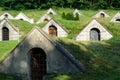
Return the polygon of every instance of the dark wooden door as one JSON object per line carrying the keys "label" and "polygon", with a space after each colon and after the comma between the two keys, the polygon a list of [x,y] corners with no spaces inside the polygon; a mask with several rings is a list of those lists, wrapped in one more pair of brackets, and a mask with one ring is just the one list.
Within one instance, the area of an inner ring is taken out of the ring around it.
{"label": "dark wooden door", "polygon": [[90,40],[100,40],[100,31],[98,29],[94,28],[92,30],[91,28],[90,35]]}
{"label": "dark wooden door", "polygon": [[9,40],[9,32],[8,28],[4,27],[2,29],[2,40]]}
{"label": "dark wooden door", "polygon": [[31,73],[30,77],[31,79],[29,80],[43,80],[43,78],[46,73],[46,58],[45,54],[43,50],[38,48],[35,48],[31,50],[30,53],[30,69]]}
{"label": "dark wooden door", "polygon": [[49,28],[49,35],[53,36],[57,36],[57,28],[53,25],[52,24]]}

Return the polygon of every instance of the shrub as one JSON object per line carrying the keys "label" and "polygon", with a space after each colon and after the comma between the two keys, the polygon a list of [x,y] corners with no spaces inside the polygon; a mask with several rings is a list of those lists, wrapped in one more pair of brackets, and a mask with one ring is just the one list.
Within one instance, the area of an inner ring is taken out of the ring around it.
{"label": "shrub", "polygon": [[76,15],[75,18],[75,20],[79,20],[79,14],[78,13],[74,14]]}
{"label": "shrub", "polygon": [[62,18],[65,19],[66,17],[65,12],[62,13]]}
{"label": "shrub", "polygon": [[62,18],[68,20],[79,20],[79,14],[76,14],[75,18],[74,15],[71,13],[67,13],[66,16],[64,12],[62,14]]}
{"label": "shrub", "polygon": [[75,20],[75,16],[74,18],[73,14],[69,13],[66,14],[66,19],[69,20]]}

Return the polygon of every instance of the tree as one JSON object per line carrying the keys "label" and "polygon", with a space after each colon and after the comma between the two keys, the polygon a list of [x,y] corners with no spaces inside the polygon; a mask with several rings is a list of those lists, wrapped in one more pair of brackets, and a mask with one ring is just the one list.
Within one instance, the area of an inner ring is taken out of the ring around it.
{"label": "tree", "polygon": [[1,6],[5,9],[14,9],[18,10],[23,9],[39,9],[44,8],[42,9],[53,7],[53,6],[58,7],[66,7],[71,8],[86,9],[111,9],[109,8],[116,9],[120,9],[120,5],[118,4],[120,4],[120,0],[0,0],[0,5],[1,3],[0,7]]}

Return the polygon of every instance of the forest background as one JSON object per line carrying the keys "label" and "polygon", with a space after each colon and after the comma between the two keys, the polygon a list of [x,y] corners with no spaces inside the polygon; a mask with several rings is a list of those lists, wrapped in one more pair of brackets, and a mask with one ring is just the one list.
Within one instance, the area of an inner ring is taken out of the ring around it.
{"label": "forest background", "polygon": [[17,10],[32,9],[47,9],[51,7],[52,8],[62,7],[63,8],[70,8],[85,9],[113,9],[117,10],[120,9],[120,0],[0,0],[0,5],[1,3],[0,7],[2,7],[6,10],[13,9],[13,10]]}

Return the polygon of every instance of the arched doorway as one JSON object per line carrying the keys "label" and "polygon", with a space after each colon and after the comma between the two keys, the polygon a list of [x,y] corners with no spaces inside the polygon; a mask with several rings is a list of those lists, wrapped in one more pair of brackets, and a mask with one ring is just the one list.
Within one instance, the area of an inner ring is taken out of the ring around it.
{"label": "arched doorway", "polygon": [[44,22],[48,22],[49,21],[46,17],[46,19],[44,19]]}
{"label": "arched doorway", "polygon": [[21,21],[23,21],[23,18],[20,18]]}
{"label": "arched doorway", "polygon": [[53,13],[54,12],[50,12],[48,13],[52,15]]}
{"label": "arched doorway", "polygon": [[100,30],[96,28],[94,28],[90,30],[90,40],[100,40]]}
{"label": "arched doorway", "polygon": [[2,30],[2,40],[9,40],[9,29],[7,27],[3,27]]}
{"label": "arched doorway", "polygon": [[103,18],[105,17],[105,14],[104,13],[100,13],[100,17]]}
{"label": "arched doorway", "polygon": [[116,19],[116,21],[120,22],[120,19]]}
{"label": "arched doorway", "polygon": [[8,14],[3,15],[6,17],[4,18],[8,18]]}
{"label": "arched doorway", "polygon": [[46,55],[44,51],[40,48],[33,48],[29,51],[30,55],[30,80],[43,80],[43,78],[46,73]]}
{"label": "arched doorway", "polygon": [[57,29],[54,25],[50,25],[52,26],[49,26],[49,35],[53,36],[57,36]]}

